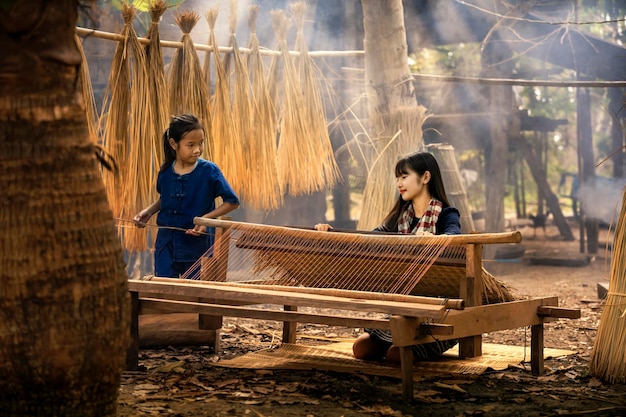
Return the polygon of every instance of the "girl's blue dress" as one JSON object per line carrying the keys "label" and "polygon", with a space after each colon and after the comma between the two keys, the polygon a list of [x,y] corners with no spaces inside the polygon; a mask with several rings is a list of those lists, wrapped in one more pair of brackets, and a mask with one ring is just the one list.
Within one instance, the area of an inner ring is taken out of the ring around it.
{"label": "girl's blue dress", "polygon": [[[194,168],[190,173],[182,175],[177,174],[171,166],[157,176],[157,189],[161,199],[161,206],[157,218],[157,225],[187,229],[191,229],[195,226],[193,222],[194,217],[201,216],[214,210],[216,197],[221,197],[224,202],[239,204],[239,199],[217,165],[210,161],[199,159]],[[199,259],[209,248],[213,242],[213,231],[207,230],[208,235],[197,236],[189,235],[182,231],[163,228],[159,228],[155,245],[155,275],[166,277],[178,277],[181,272],[177,269],[172,270],[172,263],[189,266]]]}

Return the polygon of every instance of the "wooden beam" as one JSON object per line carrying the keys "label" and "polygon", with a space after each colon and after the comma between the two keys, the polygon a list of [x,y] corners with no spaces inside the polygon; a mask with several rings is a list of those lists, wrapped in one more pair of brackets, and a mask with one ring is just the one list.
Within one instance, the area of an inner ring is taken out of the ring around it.
{"label": "wooden beam", "polygon": [[267,304],[301,306],[338,309],[357,311],[378,312],[408,316],[425,317],[436,319],[444,316],[446,309],[444,305],[438,305],[376,300],[348,299],[340,297],[301,293],[253,289],[215,285],[211,282],[201,281],[195,284],[176,282],[169,283],[137,280],[128,280],[129,291],[135,291],[152,296],[164,298],[187,297],[193,297],[210,300],[232,300],[248,304]]}
{"label": "wooden beam", "polygon": [[231,306],[219,304],[213,304],[152,298],[140,299],[141,307],[156,312],[193,313],[239,317],[286,322],[294,322],[324,324],[333,326],[352,327],[359,328],[364,327],[390,330],[389,320],[385,319],[349,317],[331,314],[324,314],[292,310],[271,310],[242,306]]}
{"label": "wooden beam", "polygon": [[[510,232],[486,233],[451,235],[406,235],[378,233],[363,233],[362,237],[373,242],[388,240],[392,236],[395,244],[404,244],[408,245],[425,244],[438,245],[436,244],[455,245],[478,244],[520,243],[522,239],[521,232],[517,231]],[[194,224],[212,227],[222,227],[227,228],[235,226],[239,224],[253,227],[257,230],[265,230],[283,231],[287,234],[300,233],[304,238],[308,234],[319,239],[335,239],[332,235],[339,232],[327,233],[329,232],[321,232],[311,229],[290,227],[251,223],[246,223],[216,219],[212,219],[201,217],[194,217]]]}
{"label": "wooden beam", "polygon": [[[556,306],[558,302],[558,297],[542,297],[525,300],[469,307],[462,311],[450,311],[446,317],[444,323],[453,326],[454,330],[451,335],[438,337],[438,339],[445,340],[459,338],[508,329],[512,329],[545,323],[550,319],[537,316],[537,309],[541,306]],[[410,334],[401,339],[405,344],[416,344],[432,342],[434,337],[420,334],[419,329],[420,323],[416,320],[397,330],[401,333],[406,331]],[[394,324],[392,319],[392,330]]]}
{"label": "wooden beam", "polygon": [[550,306],[540,306],[537,310],[537,314],[542,317],[562,318],[577,319],[581,318],[581,313],[580,309],[572,309],[560,307]]}
{"label": "wooden beam", "polygon": [[[463,310],[465,303],[463,299],[449,299],[412,295],[395,294],[364,291],[338,289],[334,288],[323,288],[301,287],[279,285],[257,284],[245,282],[215,282],[211,281],[212,284],[238,288],[245,288],[263,290],[269,290],[293,292],[350,298],[355,298],[367,300],[392,301],[427,304],[444,306],[448,309]],[[173,278],[166,278],[152,277],[147,281],[156,282],[162,282],[173,283]],[[175,282],[181,282],[196,283],[199,281],[193,280],[185,280],[175,279]]]}

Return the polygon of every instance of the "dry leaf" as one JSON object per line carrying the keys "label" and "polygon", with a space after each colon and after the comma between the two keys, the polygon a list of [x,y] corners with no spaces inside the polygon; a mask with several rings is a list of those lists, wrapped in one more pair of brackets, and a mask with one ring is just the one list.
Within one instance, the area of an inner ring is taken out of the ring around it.
{"label": "dry leaf", "polygon": [[450,385],[445,383],[438,382],[434,382],[434,384],[436,387],[448,389],[456,391],[462,393],[467,393],[467,392],[454,383],[454,385]]}
{"label": "dry leaf", "polygon": [[176,361],[178,362],[173,362],[154,369],[154,372],[161,372],[165,373],[173,371],[174,369],[183,367],[185,363],[184,361]]}

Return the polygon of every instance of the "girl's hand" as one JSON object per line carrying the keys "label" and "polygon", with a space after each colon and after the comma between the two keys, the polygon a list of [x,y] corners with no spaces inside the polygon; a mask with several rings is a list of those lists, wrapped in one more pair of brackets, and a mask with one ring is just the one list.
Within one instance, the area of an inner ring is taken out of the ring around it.
{"label": "girl's hand", "polygon": [[328,231],[334,228],[328,224],[317,223],[314,227],[315,230],[322,231]]}
{"label": "girl's hand", "polygon": [[433,235],[433,233],[427,231],[423,231],[421,232],[417,232],[416,235]]}
{"label": "girl's hand", "polygon": [[198,236],[206,234],[206,226],[200,225],[196,225],[193,229],[189,229],[184,233],[196,236]]}
{"label": "girl's hand", "polygon": [[134,216],[133,221],[136,226],[141,228],[145,227],[152,215],[150,212],[144,209]]}

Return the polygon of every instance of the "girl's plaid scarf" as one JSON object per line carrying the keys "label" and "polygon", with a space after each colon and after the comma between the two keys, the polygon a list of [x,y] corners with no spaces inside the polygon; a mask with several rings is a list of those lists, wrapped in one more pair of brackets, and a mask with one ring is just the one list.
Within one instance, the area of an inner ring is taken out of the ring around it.
{"label": "girl's plaid scarf", "polygon": [[415,214],[412,203],[408,205],[406,210],[403,211],[398,220],[398,232],[404,234],[415,234],[423,232],[429,232],[436,235],[436,224],[443,207],[442,202],[432,197],[426,210],[413,230],[410,230],[411,225],[415,217]]}

